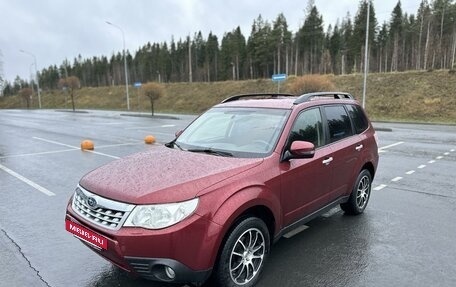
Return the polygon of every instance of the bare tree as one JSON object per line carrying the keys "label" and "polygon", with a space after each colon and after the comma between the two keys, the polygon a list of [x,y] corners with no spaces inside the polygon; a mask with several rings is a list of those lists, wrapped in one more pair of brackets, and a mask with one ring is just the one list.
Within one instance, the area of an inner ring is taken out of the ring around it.
{"label": "bare tree", "polygon": [[60,79],[58,85],[61,89],[65,89],[70,90],[70,94],[72,103],[72,108],[74,112],[75,110],[74,91],[75,89],[79,89],[81,85],[80,86],[80,81],[78,77],[74,76],[70,76],[70,77]]}
{"label": "bare tree", "polygon": [[19,94],[24,100],[26,104],[27,109],[31,108],[30,107],[31,96],[32,94],[33,93],[31,88],[23,88],[19,90]]}
{"label": "bare tree", "polygon": [[153,82],[146,84],[142,86],[143,94],[149,98],[150,99],[151,107],[151,115],[154,116],[154,101],[158,100],[164,93],[164,87],[161,85],[157,83]]}

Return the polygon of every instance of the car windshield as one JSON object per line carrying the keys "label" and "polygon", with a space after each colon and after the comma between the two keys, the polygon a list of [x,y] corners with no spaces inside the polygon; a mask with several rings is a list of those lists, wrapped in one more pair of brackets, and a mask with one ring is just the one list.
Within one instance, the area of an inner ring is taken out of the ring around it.
{"label": "car windshield", "polygon": [[246,157],[262,157],[266,156],[272,152],[281,133],[284,124],[289,114],[289,110],[265,108],[212,108],[197,119],[189,126],[185,130],[176,141],[177,146],[182,149],[194,152],[203,152],[223,156]]}

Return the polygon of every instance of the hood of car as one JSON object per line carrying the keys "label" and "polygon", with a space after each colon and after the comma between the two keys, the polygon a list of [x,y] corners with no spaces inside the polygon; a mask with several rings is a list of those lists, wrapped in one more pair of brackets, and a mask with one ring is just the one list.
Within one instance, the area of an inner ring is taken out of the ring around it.
{"label": "hood of car", "polygon": [[264,159],[258,158],[235,158],[183,151],[168,148],[161,146],[148,151],[135,154],[112,162],[94,170],[83,177],[79,183],[82,187],[100,196],[123,202],[135,204],[144,204],[174,202],[183,201],[195,197],[198,193],[223,180],[245,171],[261,163]]}

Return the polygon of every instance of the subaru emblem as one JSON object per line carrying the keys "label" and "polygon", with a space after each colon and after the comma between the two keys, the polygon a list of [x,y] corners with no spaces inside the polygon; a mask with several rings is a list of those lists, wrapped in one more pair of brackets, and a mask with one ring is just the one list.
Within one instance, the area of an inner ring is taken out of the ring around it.
{"label": "subaru emblem", "polygon": [[96,208],[97,204],[97,202],[95,198],[91,197],[89,197],[88,199],[87,197],[87,202],[88,206],[92,209]]}

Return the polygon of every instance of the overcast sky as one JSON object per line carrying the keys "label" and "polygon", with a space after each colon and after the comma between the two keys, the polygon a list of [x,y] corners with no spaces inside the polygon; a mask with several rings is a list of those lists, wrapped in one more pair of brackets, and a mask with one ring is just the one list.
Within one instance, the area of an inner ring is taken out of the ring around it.
{"label": "overcast sky", "polygon": [[[240,25],[243,35],[248,39],[253,21],[260,14],[271,23],[281,11],[285,16],[292,32],[296,32],[304,20],[304,13],[308,1],[304,0],[157,0],[81,0],[73,1],[51,0],[0,0],[0,49],[3,55],[3,74],[7,80],[12,81],[18,75],[25,79],[29,79],[34,57],[20,52],[21,49],[36,55],[38,69],[40,70],[54,64],[60,65],[66,57],[71,63],[79,54],[84,58],[104,55],[108,56],[122,50],[122,36],[119,30],[105,23],[108,20],[124,29],[127,49],[133,54],[141,46],[148,42],[170,42],[172,35],[177,40],[201,30],[205,39],[210,31],[217,35],[220,42],[224,33],[230,31]],[[338,19],[343,19],[348,11],[353,17],[356,13],[360,0],[316,0],[315,4],[323,17],[325,28],[329,24],[334,25]],[[399,0],[373,0],[379,24],[389,20],[392,10]],[[403,12],[416,13],[421,0],[401,0]]]}

